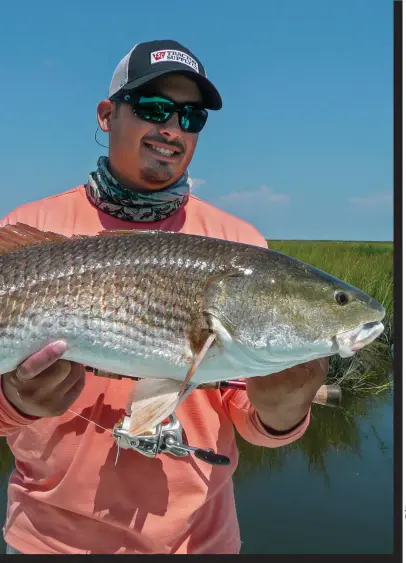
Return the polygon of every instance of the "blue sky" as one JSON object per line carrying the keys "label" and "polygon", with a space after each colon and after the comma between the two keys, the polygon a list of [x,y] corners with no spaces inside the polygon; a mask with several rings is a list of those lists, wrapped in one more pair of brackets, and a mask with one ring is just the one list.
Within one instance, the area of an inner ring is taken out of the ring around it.
{"label": "blue sky", "polygon": [[[0,64],[2,69],[0,147],[2,158],[0,217],[22,203],[64,191],[85,182],[99,155],[107,152],[94,142],[97,102],[106,96],[114,68],[123,55],[141,40],[172,38],[184,43],[200,58],[223,96],[224,106],[222,112],[211,112],[191,165],[191,174],[196,180],[195,194],[253,223],[267,238],[296,239],[392,240],[393,217],[392,208],[393,175],[392,0],[254,0],[250,2],[218,0],[182,3],[161,1],[147,2],[123,0],[119,2],[71,0],[67,2],[16,0],[2,6],[0,26]],[[104,145],[108,139],[99,133],[99,139]]]}

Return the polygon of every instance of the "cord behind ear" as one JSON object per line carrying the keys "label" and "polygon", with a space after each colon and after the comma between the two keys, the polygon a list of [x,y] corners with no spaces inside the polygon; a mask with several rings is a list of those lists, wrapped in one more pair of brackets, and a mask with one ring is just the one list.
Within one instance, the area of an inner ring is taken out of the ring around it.
{"label": "cord behind ear", "polygon": [[100,128],[98,124],[95,134],[95,136],[94,137],[97,144],[102,147],[108,149],[108,147],[104,145],[103,145],[98,141],[97,137],[97,133]]}

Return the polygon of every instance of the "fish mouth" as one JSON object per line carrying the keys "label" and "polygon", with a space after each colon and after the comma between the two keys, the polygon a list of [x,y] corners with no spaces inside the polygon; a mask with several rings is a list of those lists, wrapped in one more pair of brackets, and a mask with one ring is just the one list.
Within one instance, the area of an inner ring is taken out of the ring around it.
{"label": "fish mouth", "polygon": [[342,358],[351,357],[358,351],[371,343],[382,334],[384,327],[383,323],[379,321],[371,322],[360,325],[351,330],[340,333],[334,339],[338,348],[337,352]]}

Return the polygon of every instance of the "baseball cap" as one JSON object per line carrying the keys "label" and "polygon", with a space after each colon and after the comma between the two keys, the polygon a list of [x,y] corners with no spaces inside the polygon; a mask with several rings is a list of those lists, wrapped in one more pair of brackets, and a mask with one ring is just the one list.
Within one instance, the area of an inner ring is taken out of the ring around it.
{"label": "baseball cap", "polygon": [[118,100],[130,91],[136,89],[161,76],[176,72],[192,78],[197,84],[202,94],[204,106],[208,109],[217,110],[222,109],[222,100],[220,94],[207,77],[207,73],[202,64],[192,52],[178,42],[171,40],[156,40],[148,42],[140,43],[136,45],[124,56],[115,69],[111,82],[108,96],[110,100]]}

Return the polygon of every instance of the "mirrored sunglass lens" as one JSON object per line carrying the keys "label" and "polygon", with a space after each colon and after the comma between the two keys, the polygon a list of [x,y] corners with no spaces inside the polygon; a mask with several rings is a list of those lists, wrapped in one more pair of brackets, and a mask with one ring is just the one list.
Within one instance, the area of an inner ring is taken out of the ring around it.
{"label": "mirrored sunglass lens", "polygon": [[204,127],[207,117],[207,115],[205,111],[198,108],[190,107],[186,106],[182,113],[181,120],[181,124],[185,131],[194,132],[198,132]]}
{"label": "mirrored sunglass lens", "polygon": [[136,112],[146,119],[159,122],[160,121],[165,121],[170,117],[174,110],[173,104],[169,101],[158,97],[153,97],[149,98],[141,97],[138,102],[136,106]]}

